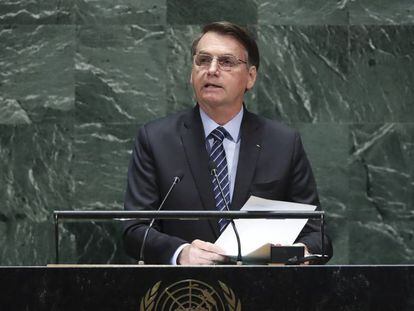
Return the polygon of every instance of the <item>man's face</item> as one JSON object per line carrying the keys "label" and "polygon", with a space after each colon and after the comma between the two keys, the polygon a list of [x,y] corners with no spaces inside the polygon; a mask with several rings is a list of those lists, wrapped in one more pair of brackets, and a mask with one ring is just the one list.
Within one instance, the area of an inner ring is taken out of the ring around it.
{"label": "man's face", "polygon": [[[190,81],[193,87],[197,101],[204,110],[208,110],[223,106],[238,109],[242,106],[245,91],[252,88],[256,79],[256,68],[253,66],[249,68],[245,63],[240,63],[227,71],[221,69],[215,57],[209,66],[198,66],[193,63]],[[202,36],[197,46],[196,54],[200,53],[212,56],[235,56],[236,58],[247,62],[247,53],[243,45],[231,36],[222,35],[214,32],[208,32]]]}

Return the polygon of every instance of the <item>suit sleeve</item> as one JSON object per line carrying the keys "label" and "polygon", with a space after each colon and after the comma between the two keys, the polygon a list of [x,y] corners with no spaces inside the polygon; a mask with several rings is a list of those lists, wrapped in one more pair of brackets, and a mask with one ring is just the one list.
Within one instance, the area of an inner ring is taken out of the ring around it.
{"label": "suit sleeve", "polygon": [[[124,206],[125,210],[156,210],[161,202],[161,198],[165,195],[160,188],[160,177],[157,171],[156,160],[152,152],[147,130],[144,125],[139,131],[136,139],[134,145],[128,171],[126,191],[124,201]],[[157,221],[149,232],[146,243],[144,257],[146,263],[156,263],[169,264],[174,253],[178,247],[187,242],[179,238],[162,233],[162,221]],[[148,227],[148,221],[131,220],[125,222],[124,227],[123,236],[124,246],[127,254],[138,260],[143,238],[145,231]]]}
{"label": "suit sleeve", "polygon": [[[311,167],[303,147],[299,134],[295,132],[295,145],[292,157],[292,167],[290,171],[291,177],[291,181],[288,192],[289,199],[293,202],[299,202],[318,206],[316,210],[321,210],[318,196],[316,184]],[[296,241],[303,243],[308,247],[310,253],[317,254],[321,254],[322,252],[320,221],[315,219],[314,220],[310,219],[307,223]],[[331,242],[328,236],[325,234],[324,238],[325,254],[332,258],[333,251]]]}

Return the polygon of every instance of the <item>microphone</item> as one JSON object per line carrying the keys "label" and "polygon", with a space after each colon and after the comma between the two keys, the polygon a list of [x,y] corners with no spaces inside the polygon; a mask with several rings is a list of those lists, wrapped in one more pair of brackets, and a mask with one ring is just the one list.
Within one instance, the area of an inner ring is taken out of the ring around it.
{"label": "microphone", "polygon": [[[160,211],[162,208],[167,199],[174,188],[182,179],[184,175],[184,173],[180,171],[173,179],[173,181],[169,189],[164,197],[164,198],[156,211]],[[142,244],[140,250],[140,255],[138,263],[140,265],[144,265],[145,263],[144,258],[144,254],[145,246],[149,231],[152,227],[155,221],[155,218],[152,218],[150,223],[145,232]]]}
{"label": "microphone", "polygon": [[[220,192],[221,195],[225,204],[227,211],[230,211],[228,203],[225,197],[224,192],[220,184],[219,179],[217,173],[217,167],[214,161],[210,160],[209,163],[209,169],[211,174],[215,179],[219,188]],[[238,247],[237,264],[238,265],[242,265],[241,244],[240,237],[234,222],[234,219],[230,219],[231,224],[234,232],[235,233]]]}

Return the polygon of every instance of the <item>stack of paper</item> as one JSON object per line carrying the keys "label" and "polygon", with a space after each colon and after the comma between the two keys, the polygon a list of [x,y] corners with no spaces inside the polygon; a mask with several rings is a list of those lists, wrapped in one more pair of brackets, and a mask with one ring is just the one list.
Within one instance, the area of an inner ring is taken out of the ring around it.
{"label": "stack of paper", "polygon": [[[243,260],[252,261],[261,261],[270,259],[270,246],[273,244],[279,244],[285,246],[291,246],[294,242],[305,225],[308,219],[235,219],[234,221],[240,237]],[[244,206],[241,210],[246,211],[289,211],[291,212],[312,211],[316,210],[316,206],[304,204],[280,201],[269,200],[251,196]],[[237,242],[235,234],[230,224],[222,233],[215,243],[225,251],[225,255],[232,257],[237,257]]]}

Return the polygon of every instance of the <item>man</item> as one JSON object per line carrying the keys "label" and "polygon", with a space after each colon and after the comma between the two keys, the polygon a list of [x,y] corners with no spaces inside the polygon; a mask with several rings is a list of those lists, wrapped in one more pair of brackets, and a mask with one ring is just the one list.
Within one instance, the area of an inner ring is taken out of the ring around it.
{"label": "man", "polygon": [[[245,92],[251,90],[255,83],[259,66],[259,52],[255,41],[245,30],[234,24],[226,22],[207,24],[192,46],[193,64],[190,80],[198,103],[193,109],[151,122],[140,128],[134,147],[128,174],[128,183],[125,198],[125,210],[156,209],[177,175],[183,174],[182,181],[177,185],[164,205],[163,210],[224,210],[225,206],[218,184],[222,187],[231,210],[239,210],[251,195],[272,199],[319,205],[315,181],[298,133],[276,122],[254,115],[245,109],[243,102]],[[228,259],[214,243],[226,222],[221,220],[179,221],[156,221],[155,229],[149,231],[145,251],[145,262],[150,263],[179,264],[212,264],[224,262]],[[124,231],[124,241],[127,253],[138,259],[143,237],[148,226],[148,222],[128,221]],[[303,244],[310,253],[321,253],[319,224],[309,220],[296,242]],[[210,175],[212,164],[219,174],[219,182]],[[333,251],[327,236],[325,248],[331,257]]]}

